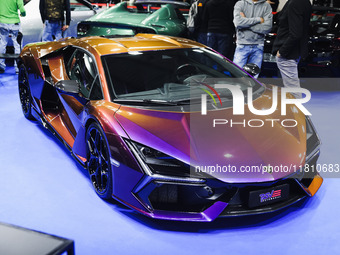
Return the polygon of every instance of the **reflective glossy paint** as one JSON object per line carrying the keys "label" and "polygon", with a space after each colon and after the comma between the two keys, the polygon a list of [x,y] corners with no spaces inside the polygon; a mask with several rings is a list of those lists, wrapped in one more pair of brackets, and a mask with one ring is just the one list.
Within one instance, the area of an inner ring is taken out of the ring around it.
{"label": "reflective glossy paint", "polygon": [[[66,39],[56,42],[29,44],[22,51],[19,65],[27,74],[31,93],[25,96],[33,98],[31,107],[32,115],[62,141],[72,154],[84,167],[88,167],[89,154],[98,155],[107,144],[110,160],[105,153],[105,162],[110,162],[112,197],[130,207],[152,218],[188,221],[211,221],[220,216],[231,216],[263,213],[277,210],[294,203],[308,196],[313,196],[322,184],[322,178],[316,173],[309,177],[304,171],[296,173],[292,168],[285,172],[260,173],[256,172],[215,172],[204,175],[186,175],[186,168],[200,166],[229,164],[239,168],[245,165],[252,166],[316,164],[319,154],[319,140],[311,155],[305,155],[308,146],[306,116],[293,106],[287,107],[287,116],[281,116],[280,107],[270,116],[256,116],[246,110],[244,117],[233,115],[231,106],[209,111],[205,117],[200,112],[181,105],[168,106],[136,105],[122,104],[114,102],[101,57],[112,54],[144,52],[177,49],[204,48],[201,44],[186,39],[146,34],[139,34],[135,37],[110,39],[101,37],[92,37],[77,39]],[[260,191],[269,192],[279,185],[289,185],[290,189],[289,199],[252,208],[248,206],[249,191]],[[211,123],[215,119],[233,119],[237,122],[255,120],[276,119],[275,123],[260,128],[235,126],[227,128],[221,124],[212,130]],[[150,154],[162,155],[156,160],[171,160],[181,166],[180,171],[166,172],[168,165],[159,170],[150,170],[152,164],[145,158]],[[271,86],[259,85],[263,92],[252,102],[257,109],[271,107]],[[77,84],[78,94],[56,86],[64,80],[77,80],[78,83],[66,83],[70,86]],[[282,118],[295,120],[298,126],[287,128],[278,124]],[[89,127],[102,136],[94,137],[87,141]],[[91,66],[94,73],[78,74]],[[103,161],[99,156],[96,160],[100,169]],[[79,62],[90,59],[82,69]],[[91,84],[90,91],[82,90]],[[86,76],[85,87],[81,83]],[[95,95],[94,88],[100,88]],[[89,146],[89,141],[97,146]],[[317,137],[314,129],[311,134]]]}
{"label": "reflective glossy paint", "polygon": [[150,3],[145,2],[141,3],[136,2],[133,6],[128,6],[127,2],[122,2],[78,24],[78,36],[102,36],[100,35],[109,36],[132,36],[138,33],[149,33],[176,36],[186,36],[186,20],[183,15],[174,4],[163,4],[162,1],[150,1]]}

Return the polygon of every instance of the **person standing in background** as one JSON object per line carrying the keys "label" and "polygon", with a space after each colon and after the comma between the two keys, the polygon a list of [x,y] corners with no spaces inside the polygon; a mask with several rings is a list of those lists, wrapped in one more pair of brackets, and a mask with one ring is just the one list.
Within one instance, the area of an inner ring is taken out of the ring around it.
{"label": "person standing in background", "polygon": [[187,27],[188,31],[188,38],[197,41],[197,38],[195,24],[195,20],[197,13],[198,8],[197,5],[197,1],[199,0],[194,0],[191,4],[186,22]]}
{"label": "person standing in background", "polygon": [[[236,3],[234,9],[234,23],[236,28],[237,34],[236,48],[233,61],[237,65],[242,68],[248,63],[253,63],[261,68],[263,56],[265,34],[271,31],[272,25],[272,9],[269,3],[264,0],[241,0]],[[257,74],[255,78],[259,77]]]}
{"label": "person standing in background", "polygon": [[207,23],[204,19],[203,13],[207,3],[210,0],[197,0],[197,14],[195,18],[195,32],[197,35],[197,41],[205,45],[207,44]]}
{"label": "person standing in background", "polygon": [[[40,3],[39,7],[42,21],[44,25],[44,28],[42,37],[42,41],[53,41],[53,35],[56,41],[62,38],[62,32],[64,32],[68,29],[70,22],[71,18],[70,5],[70,0],[40,0]],[[66,13],[66,20],[64,25],[64,10]]]}
{"label": "person standing in background", "polygon": [[[27,16],[24,7],[23,0],[0,0],[0,6],[1,4],[0,13],[0,53],[6,53],[6,47],[8,43],[10,34],[12,39],[14,48],[15,54],[20,54],[20,45],[18,42],[17,37],[19,32],[20,26],[20,19],[18,13],[18,9],[20,12],[20,16]],[[4,73],[6,66],[5,59],[0,59],[0,73]],[[15,61],[15,67],[16,73],[18,73],[18,69]]]}
{"label": "person standing in background", "polygon": [[[276,38],[273,45],[273,55],[276,55],[276,61],[282,77],[284,86],[292,88],[299,88],[300,84],[298,74],[298,64],[301,57],[305,57],[308,53],[308,36],[311,13],[312,13],[312,7],[309,0],[289,0],[281,11],[279,18],[279,24]],[[298,94],[293,94],[297,97],[302,97]]]}
{"label": "person standing in background", "polygon": [[209,0],[206,4],[203,14],[202,20],[207,24],[207,45],[220,53],[228,58],[232,58],[231,54],[233,46],[233,36],[235,32],[235,28],[233,22],[233,12],[235,1],[233,0]]}

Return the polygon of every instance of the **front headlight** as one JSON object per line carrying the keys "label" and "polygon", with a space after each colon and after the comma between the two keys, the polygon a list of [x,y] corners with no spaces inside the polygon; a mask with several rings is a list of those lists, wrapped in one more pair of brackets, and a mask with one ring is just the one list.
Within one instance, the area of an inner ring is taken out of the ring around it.
{"label": "front headlight", "polygon": [[141,144],[130,140],[124,140],[129,146],[132,150],[137,158],[140,162],[144,170],[152,174],[158,174],[162,175],[171,176],[190,177],[190,165],[176,159],[164,153],[157,150]]}
{"label": "front headlight", "polygon": [[313,124],[312,124],[311,120],[307,115],[306,117],[306,130],[307,140],[306,157],[306,161],[311,157],[318,148],[320,146],[321,142],[319,138],[318,134],[317,134]]}

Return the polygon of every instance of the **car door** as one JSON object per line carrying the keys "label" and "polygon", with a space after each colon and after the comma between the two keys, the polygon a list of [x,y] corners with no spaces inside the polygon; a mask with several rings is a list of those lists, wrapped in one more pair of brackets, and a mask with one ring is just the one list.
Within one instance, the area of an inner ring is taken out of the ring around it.
{"label": "car door", "polygon": [[68,56],[64,56],[65,64],[65,68],[70,80],[76,80],[79,86],[79,93],[65,93],[62,91],[58,91],[60,100],[65,110],[61,116],[63,121],[74,138],[75,138],[78,132],[81,127],[84,116],[84,109],[87,103],[91,100],[99,100],[103,98],[99,74],[94,57],[88,52],[82,49],[74,48],[73,52],[67,51]]}

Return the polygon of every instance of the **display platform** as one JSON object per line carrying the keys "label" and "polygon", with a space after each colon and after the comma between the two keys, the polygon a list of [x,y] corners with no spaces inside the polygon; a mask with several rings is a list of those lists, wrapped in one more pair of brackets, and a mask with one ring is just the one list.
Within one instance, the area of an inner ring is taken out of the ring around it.
{"label": "display platform", "polygon": [[[18,94],[17,83],[14,68],[10,67],[0,77],[0,131],[1,135],[0,150],[0,221],[9,223],[73,239],[75,243],[76,254],[86,255],[129,254],[215,254],[273,254],[277,255],[294,254],[339,254],[340,222],[339,216],[340,208],[338,201],[340,190],[340,178],[325,178],[324,183],[316,196],[274,213],[255,216],[228,218],[220,218],[210,223],[175,222],[154,220],[141,215],[115,202],[101,200],[94,192],[86,171],[78,164],[60,142],[39,124],[26,120],[22,114]],[[340,91],[312,91],[312,99],[306,106],[312,114],[312,119],[322,140],[320,164],[340,163],[340,137],[339,133],[340,119]]]}
{"label": "display platform", "polygon": [[13,225],[6,224],[0,222],[0,254],[9,255],[59,255],[67,253],[67,255],[75,255],[74,244],[73,240],[67,239],[36,231],[28,229]]}

